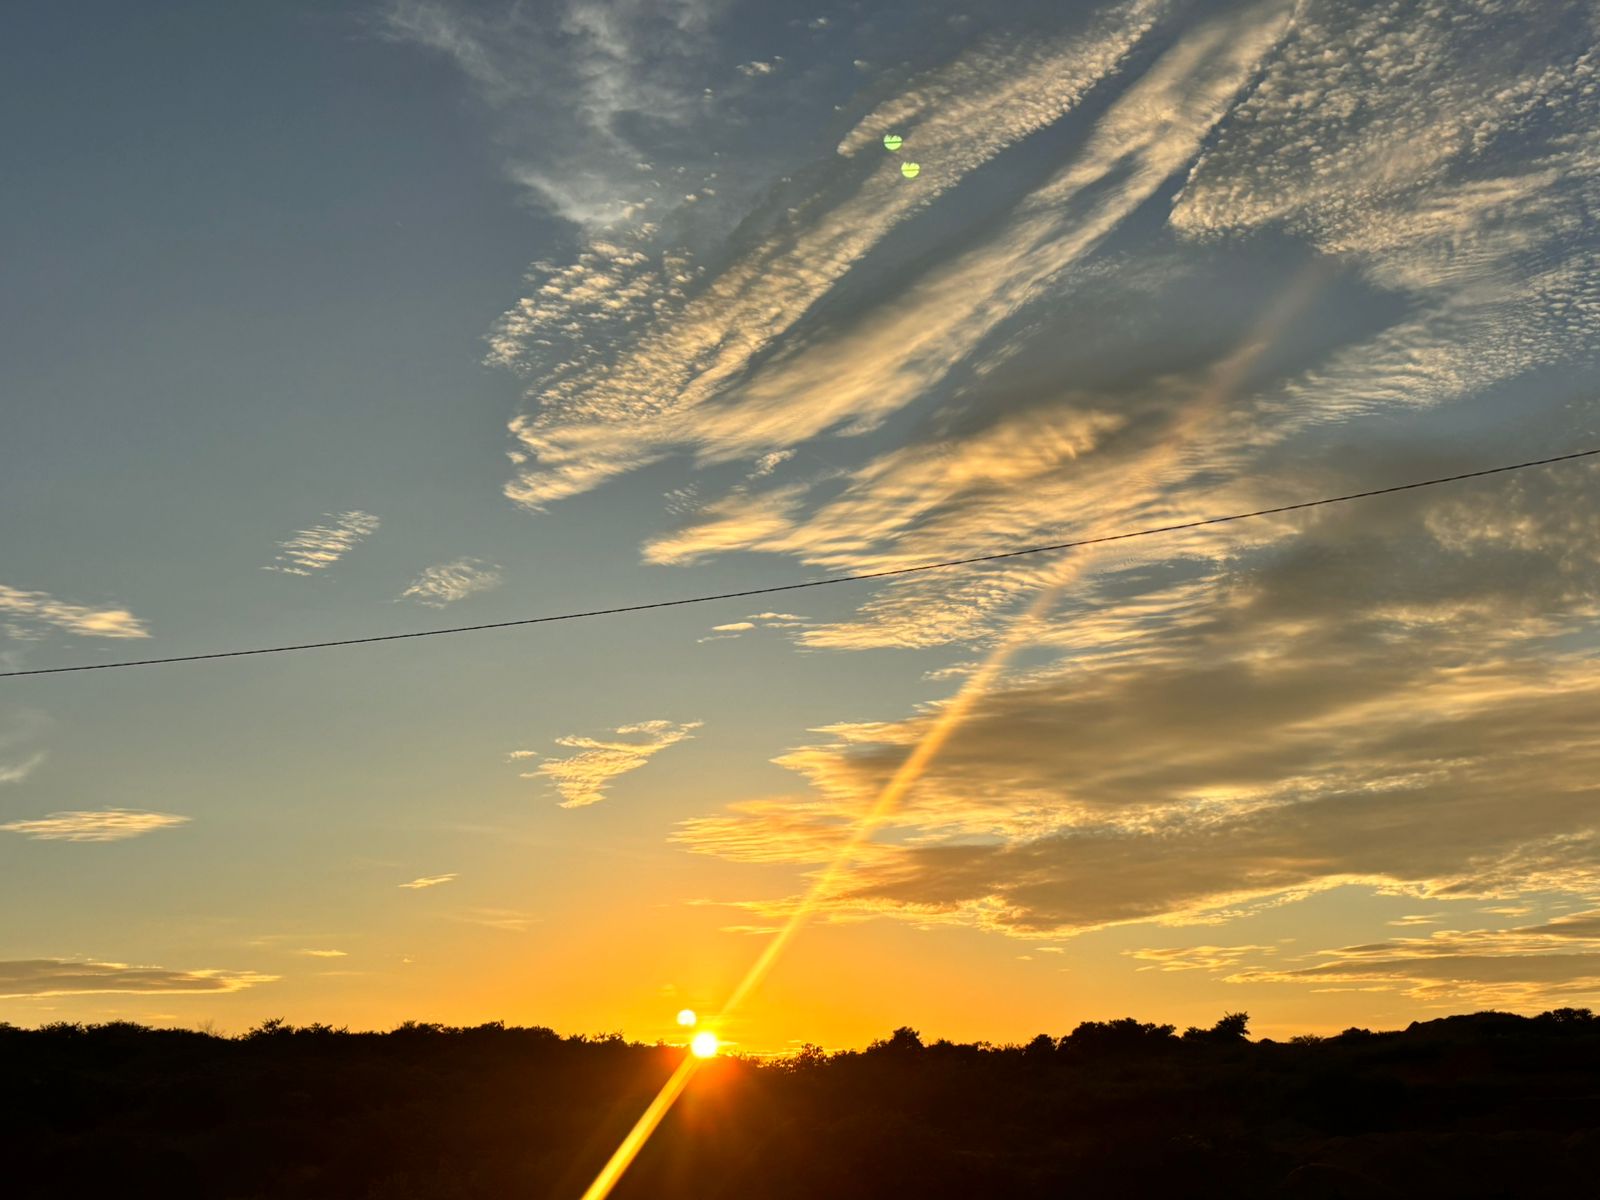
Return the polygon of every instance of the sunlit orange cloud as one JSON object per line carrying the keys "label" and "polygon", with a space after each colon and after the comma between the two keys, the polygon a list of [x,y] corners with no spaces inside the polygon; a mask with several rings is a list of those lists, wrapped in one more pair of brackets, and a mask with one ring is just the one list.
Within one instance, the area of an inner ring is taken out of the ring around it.
{"label": "sunlit orange cloud", "polygon": [[[1088,558],[1081,554],[1064,562],[1049,585],[1040,590],[1026,612],[1012,622],[1006,634],[950,701],[945,704],[883,788],[869,810],[738,985],[717,1019],[724,1022],[760,985],[789,942],[844,875],[858,849],[891,817],[975,704],[991,687],[1018,649],[1035,641],[1040,623],[1066,583],[1080,573]],[[1322,270],[1315,263],[1298,273],[1283,297],[1245,340],[1243,351],[1234,356],[1169,443],[1144,463],[1147,471],[1175,458],[1234,393],[1251,367],[1309,300]]]}

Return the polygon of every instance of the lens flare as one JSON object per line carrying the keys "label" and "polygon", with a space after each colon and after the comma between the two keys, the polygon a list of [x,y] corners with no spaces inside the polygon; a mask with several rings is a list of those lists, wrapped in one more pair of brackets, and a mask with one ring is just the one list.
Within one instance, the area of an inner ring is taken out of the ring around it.
{"label": "lens flare", "polygon": [[716,1035],[708,1031],[702,1031],[693,1037],[690,1044],[691,1051],[697,1058],[706,1059],[713,1057],[719,1052],[720,1042]]}
{"label": "lens flare", "polygon": [[697,1022],[697,1016],[693,1009],[686,1008],[677,1012],[676,1019],[678,1025],[684,1027],[693,1027]]}

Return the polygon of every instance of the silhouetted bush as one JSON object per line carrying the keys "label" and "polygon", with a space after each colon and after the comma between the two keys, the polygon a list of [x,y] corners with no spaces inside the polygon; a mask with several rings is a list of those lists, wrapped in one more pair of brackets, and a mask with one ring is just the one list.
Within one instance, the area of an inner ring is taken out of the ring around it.
{"label": "silhouetted bush", "polygon": [[[777,1061],[715,1060],[704,1066],[615,1193],[618,1200],[1011,1197],[1575,1196],[1593,1194],[1594,1163],[1600,1160],[1600,1023],[1589,1010],[1564,1008],[1532,1018],[1482,1012],[1415,1024],[1400,1032],[1347,1031],[1338,1037],[1249,1042],[1245,1013],[1187,1031],[1131,1019],[1083,1022],[1065,1036],[1041,1034],[1018,1046],[932,1041],[904,1026],[860,1052],[829,1053],[813,1045]],[[6,1196],[389,1200],[578,1196],[679,1062],[682,1050],[630,1043],[617,1034],[563,1036],[548,1028],[408,1022],[385,1034],[269,1019],[236,1038],[126,1024],[55,1024],[31,1031],[0,1023],[0,1139]]]}

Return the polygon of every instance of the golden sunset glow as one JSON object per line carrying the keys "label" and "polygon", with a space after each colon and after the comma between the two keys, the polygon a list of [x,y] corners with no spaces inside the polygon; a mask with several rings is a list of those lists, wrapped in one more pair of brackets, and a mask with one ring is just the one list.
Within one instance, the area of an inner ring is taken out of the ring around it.
{"label": "golden sunset glow", "polygon": [[1600,1008],[1600,187],[1600,0],[1443,5],[1401,0],[1009,0],[829,0],[802,11],[760,0],[339,0],[324,6],[90,4],[106,21],[30,4],[0,51],[16,123],[0,211],[19,230],[0,349],[0,910],[28,914],[0,937],[0,1035],[99,1022],[210,1030],[274,1053],[382,1032],[420,1059],[449,1044],[496,1064],[568,1149],[505,1166],[590,1200],[703,1177],[690,1156],[825,1061],[864,1096],[904,1094],[896,1070],[979,1042],[1093,1076],[1105,1045],[1171,1025],[1173,1045],[1215,1048],[1218,1017],[1243,1016],[1267,1055],[1461,1014]]}

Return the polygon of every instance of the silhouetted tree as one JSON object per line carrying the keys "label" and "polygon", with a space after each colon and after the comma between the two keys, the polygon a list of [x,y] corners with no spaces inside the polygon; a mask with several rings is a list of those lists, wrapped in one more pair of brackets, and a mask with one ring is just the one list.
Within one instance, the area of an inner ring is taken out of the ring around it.
{"label": "silhouetted tree", "polygon": [[1220,1043],[1240,1043],[1246,1040],[1249,1017],[1247,1013],[1229,1013],[1220,1018],[1209,1030],[1192,1026],[1185,1030],[1183,1037],[1189,1041]]}

